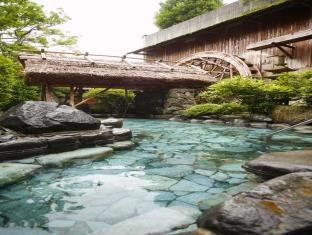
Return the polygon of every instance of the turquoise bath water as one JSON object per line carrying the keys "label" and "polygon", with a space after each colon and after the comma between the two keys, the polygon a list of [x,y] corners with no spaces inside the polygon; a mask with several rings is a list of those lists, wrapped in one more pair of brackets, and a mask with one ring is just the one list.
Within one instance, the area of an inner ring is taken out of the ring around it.
{"label": "turquoise bath water", "polygon": [[124,126],[132,129],[137,147],[131,150],[117,152],[106,160],[95,162],[86,162],[63,169],[56,169],[46,170],[25,181],[0,190],[0,234],[68,234],[72,235],[85,234],[143,234],[159,232],[168,232],[172,234],[182,230],[190,230],[196,228],[194,222],[200,214],[200,209],[208,208],[232,194],[251,186],[259,179],[245,172],[241,165],[265,152],[296,150],[312,146],[312,137],[307,135],[301,135],[290,132],[278,135],[268,144],[261,138],[272,131],[265,129],[238,128],[222,125],[192,124],[153,120],[135,120],[127,119]]}

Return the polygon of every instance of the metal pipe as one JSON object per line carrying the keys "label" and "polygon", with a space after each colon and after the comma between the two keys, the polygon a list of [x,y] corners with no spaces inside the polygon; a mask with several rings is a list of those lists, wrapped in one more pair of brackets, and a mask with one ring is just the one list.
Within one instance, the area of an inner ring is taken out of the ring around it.
{"label": "metal pipe", "polygon": [[270,134],[266,136],[266,140],[267,140],[271,139],[273,135],[289,130],[293,129],[294,128],[299,126],[308,124],[312,123],[312,119],[307,120],[302,122],[289,127],[279,130]]}

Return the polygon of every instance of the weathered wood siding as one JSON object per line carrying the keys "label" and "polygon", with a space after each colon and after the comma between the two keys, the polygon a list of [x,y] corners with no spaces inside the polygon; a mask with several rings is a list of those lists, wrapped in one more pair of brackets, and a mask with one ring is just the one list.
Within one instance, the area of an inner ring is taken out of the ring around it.
{"label": "weathered wood siding", "polygon": [[[237,20],[237,22],[227,23],[211,29],[207,29],[202,32],[197,32],[192,35],[188,35],[167,43],[167,45],[158,46],[148,50],[145,58],[175,62],[184,57],[189,56],[197,52],[206,51],[219,51],[236,55],[243,57],[256,64],[260,64],[260,51],[247,51],[246,48],[249,44],[295,32],[312,28],[312,11],[310,7],[302,5],[296,5],[289,8],[270,13]],[[288,58],[286,61],[289,67],[295,68],[312,67],[312,40],[305,41],[292,44],[295,48],[293,60]],[[278,49],[266,49],[262,51],[262,63],[267,64],[272,63],[273,58],[269,56],[281,54]]]}

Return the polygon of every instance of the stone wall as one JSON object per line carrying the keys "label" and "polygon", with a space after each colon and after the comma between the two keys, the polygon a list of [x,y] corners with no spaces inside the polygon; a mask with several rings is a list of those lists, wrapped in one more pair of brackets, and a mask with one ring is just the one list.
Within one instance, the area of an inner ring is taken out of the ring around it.
{"label": "stone wall", "polygon": [[172,89],[168,91],[164,105],[163,113],[166,114],[171,114],[178,115],[182,113],[180,112],[184,110],[189,106],[197,104],[195,100],[196,94],[199,92],[195,89]]}
{"label": "stone wall", "polygon": [[195,97],[199,90],[193,89],[172,89],[168,91],[147,91],[141,92],[136,95],[134,104],[135,110],[135,114],[139,116],[148,117],[151,115],[178,115],[189,106],[195,104]]}

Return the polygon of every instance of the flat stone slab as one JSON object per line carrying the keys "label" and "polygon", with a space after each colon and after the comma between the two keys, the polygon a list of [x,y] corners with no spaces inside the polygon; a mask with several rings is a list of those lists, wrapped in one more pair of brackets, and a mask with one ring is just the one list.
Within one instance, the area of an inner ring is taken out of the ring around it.
{"label": "flat stone slab", "polygon": [[308,234],[311,232],[312,218],[312,172],[305,172],[303,173],[294,173],[279,177],[266,182],[259,185],[250,191],[238,194],[216,207],[205,212],[198,221],[198,226],[204,228],[211,230],[219,234],[251,234],[255,235],[272,234]]}
{"label": "flat stone slab", "polygon": [[185,165],[175,165],[177,166],[167,167],[158,168],[150,169],[146,170],[146,173],[149,174],[164,176],[166,177],[179,178],[183,177],[192,173],[193,169],[191,166]]}
{"label": "flat stone slab", "polygon": [[94,233],[93,235],[99,234],[119,235],[123,234],[132,235],[136,235],[157,234],[163,232],[168,232],[174,228],[178,225],[191,224],[194,222],[194,217],[197,216],[197,211],[185,210],[179,210],[175,208],[160,208],[138,216],[125,220],[122,222],[115,224],[109,228],[105,229],[98,233]]}
{"label": "flat stone slab", "polygon": [[44,166],[45,167],[63,167],[63,166],[77,161],[78,160],[84,159],[93,160],[99,160],[105,158],[113,153],[113,149],[108,147],[98,147],[94,148],[86,148],[68,152],[55,154],[51,154],[40,157],[36,157],[36,162],[40,165]]}
{"label": "flat stone slab", "polygon": [[34,173],[42,167],[39,165],[28,164],[12,163],[0,163],[0,187],[1,187],[18,182],[24,179],[29,177]]}
{"label": "flat stone slab", "polygon": [[115,150],[125,150],[130,149],[136,146],[135,145],[132,141],[118,141],[120,142],[116,142],[112,144],[108,144],[107,147],[113,148]]}
{"label": "flat stone slab", "polygon": [[300,151],[279,152],[275,152],[262,155],[254,160],[250,161],[243,166],[246,170],[255,174],[261,176],[265,178],[271,178],[294,172],[301,172],[312,171],[312,150],[298,150]]}
{"label": "flat stone slab", "polygon": [[209,189],[209,187],[192,182],[191,181],[182,179],[177,184],[173,185],[170,189],[172,191],[195,192],[201,192],[205,191]]}

